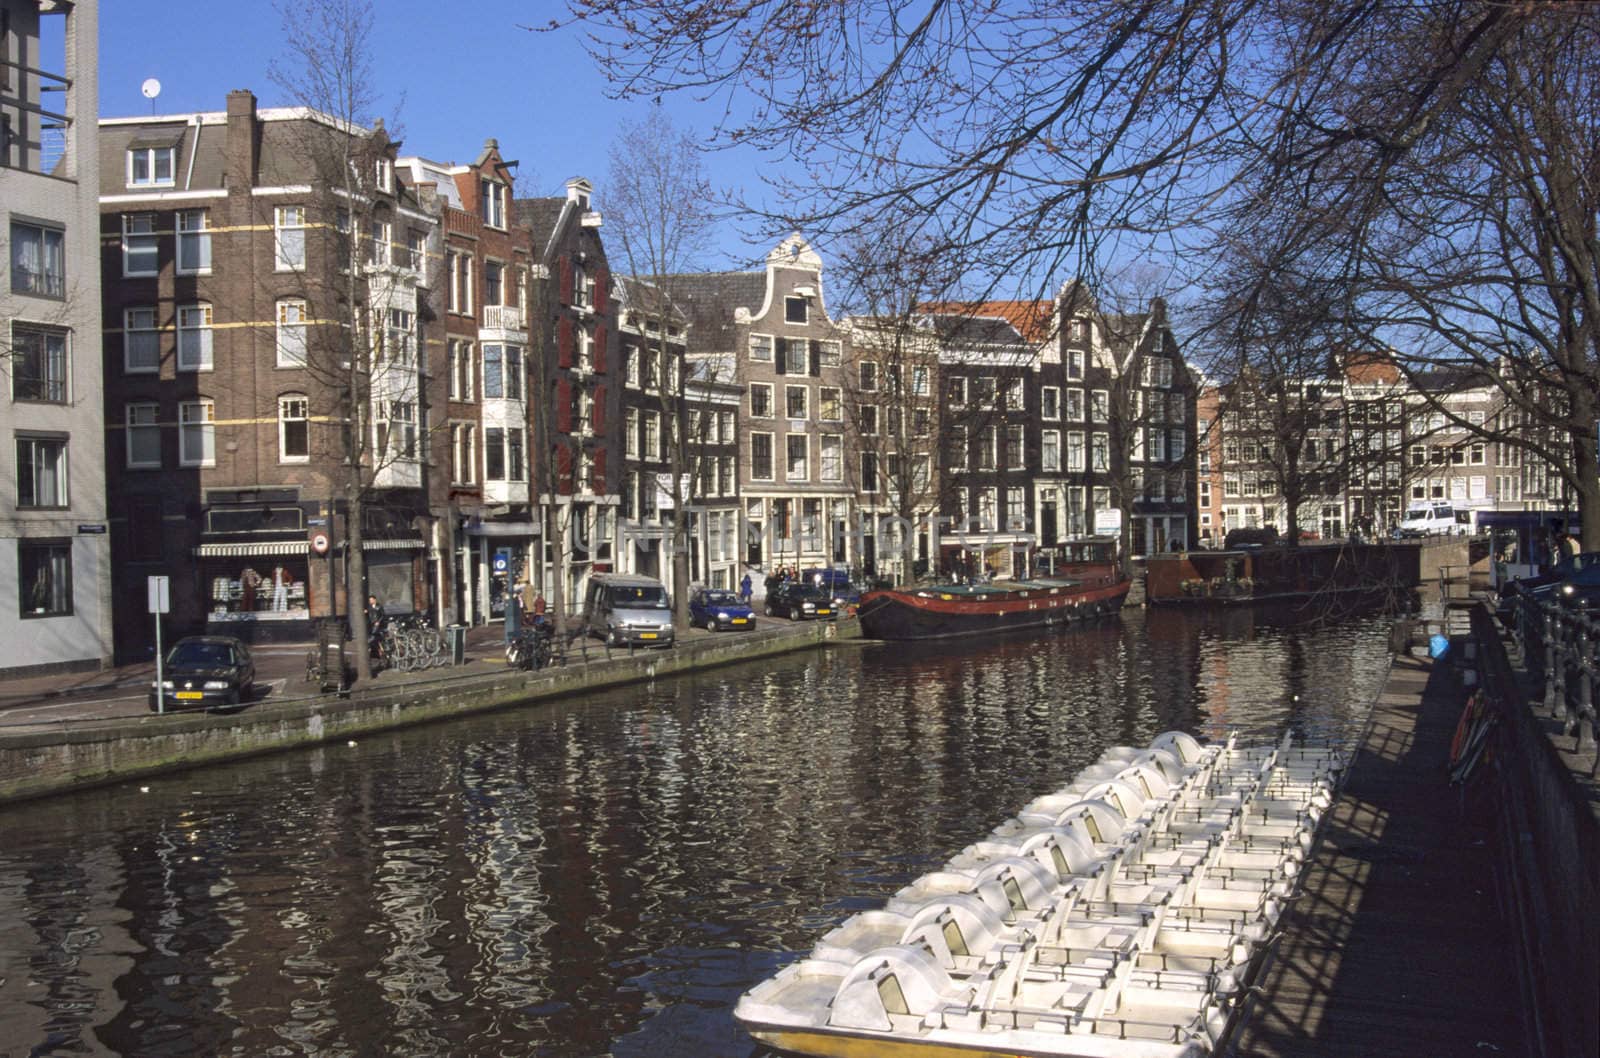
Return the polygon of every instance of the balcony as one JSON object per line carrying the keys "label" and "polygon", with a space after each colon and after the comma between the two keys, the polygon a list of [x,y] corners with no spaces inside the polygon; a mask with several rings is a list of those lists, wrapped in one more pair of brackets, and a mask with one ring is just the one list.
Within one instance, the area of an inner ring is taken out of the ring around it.
{"label": "balcony", "polygon": [[480,329],[497,331],[520,332],[524,329],[523,315],[520,308],[516,306],[485,305],[482,310]]}
{"label": "balcony", "polygon": [[[67,155],[72,118],[66,113],[73,83],[63,75],[10,60],[6,53],[0,51],[0,168],[21,170],[45,175],[68,176]],[[23,54],[39,51],[40,42],[39,28],[37,22],[32,25],[17,25],[11,35],[20,35]]]}

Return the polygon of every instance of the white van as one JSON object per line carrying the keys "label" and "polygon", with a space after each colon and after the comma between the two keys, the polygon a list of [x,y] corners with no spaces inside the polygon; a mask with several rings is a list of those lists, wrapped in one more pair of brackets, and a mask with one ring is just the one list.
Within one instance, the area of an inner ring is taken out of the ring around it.
{"label": "white van", "polygon": [[1398,528],[1400,537],[1418,537],[1434,535],[1458,535],[1469,534],[1472,530],[1472,511],[1467,508],[1458,508],[1448,504],[1437,503],[1408,508]]}
{"label": "white van", "polygon": [[661,581],[648,577],[616,574],[596,574],[589,580],[582,617],[589,634],[603,638],[611,645],[672,646],[674,639],[674,628],[668,593]]}

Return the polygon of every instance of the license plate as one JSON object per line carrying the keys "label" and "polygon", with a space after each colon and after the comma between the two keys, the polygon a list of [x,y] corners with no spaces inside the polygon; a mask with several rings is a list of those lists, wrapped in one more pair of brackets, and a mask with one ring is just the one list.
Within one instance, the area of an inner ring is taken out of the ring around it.
{"label": "license plate", "polygon": [[657,639],[657,633],[641,633],[640,638],[643,639]]}
{"label": "license plate", "polygon": [[831,610],[827,608],[819,608],[816,612],[819,616],[823,615],[827,615],[831,614]]}
{"label": "license plate", "polygon": [[177,691],[175,697],[180,700],[199,700],[203,699],[203,693],[198,691]]}
{"label": "license plate", "polygon": [[730,623],[735,625],[746,624],[749,620],[746,618],[733,618]]}

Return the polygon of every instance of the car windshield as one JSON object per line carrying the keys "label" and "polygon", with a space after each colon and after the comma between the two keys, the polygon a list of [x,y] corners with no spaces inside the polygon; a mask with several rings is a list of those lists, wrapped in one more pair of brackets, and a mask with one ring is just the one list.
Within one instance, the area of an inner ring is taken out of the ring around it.
{"label": "car windshield", "polygon": [[643,609],[654,608],[667,609],[667,603],[664,588],[657,586],[620,586],[612,588],[613,594],[614,606],[623,609]]}
{"label": "car windshield", "polygon": [[706,593],[704,597],[706,604],[719,606],[742,605],[741,600],[731,592],[725,591],[711,591]]}
{"label": "car windshield", "polygon": [[179,643],[168,656],[167,663],[174,666],[213,667],[224,667],[232,665],[234,661],[232,648],[224,643]]}

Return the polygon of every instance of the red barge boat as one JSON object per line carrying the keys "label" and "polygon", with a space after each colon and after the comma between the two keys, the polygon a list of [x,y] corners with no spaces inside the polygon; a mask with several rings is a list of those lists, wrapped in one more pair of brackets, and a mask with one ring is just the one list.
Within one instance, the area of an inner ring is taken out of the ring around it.
{"label": "red barge boat", "polygon": [[945,584],[870,591],[862,596],[858,614],[864,636],[886,640],[915,640],[989,634],[1029,628],[1044,628],[1119,612],[1132,583],[1111,565],[1099,570],[1075,570],[1072,575],[1024,581],[1000,581],[984,584]]}

